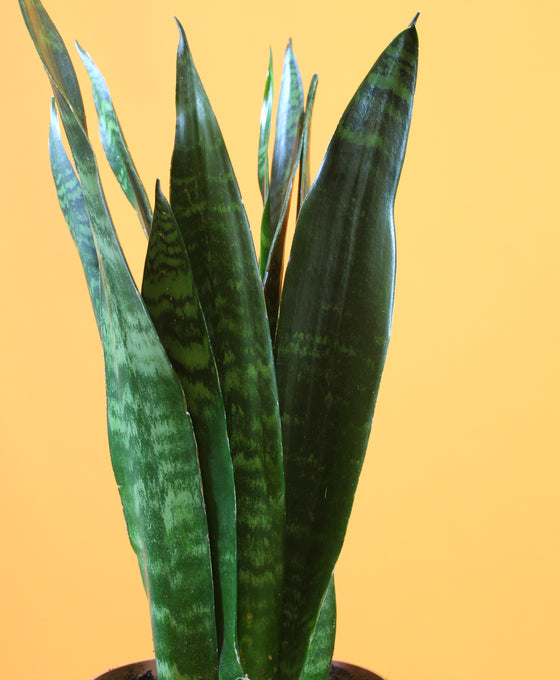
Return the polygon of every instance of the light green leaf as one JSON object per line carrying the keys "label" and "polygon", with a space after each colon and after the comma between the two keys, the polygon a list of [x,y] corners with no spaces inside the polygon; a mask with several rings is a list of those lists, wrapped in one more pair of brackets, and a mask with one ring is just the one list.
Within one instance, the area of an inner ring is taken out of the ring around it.
{"label": "light green leaf", "polygon": [[[71,90],[69,83],[57,81],[68,72],[60,68],[62,41],[38,0],[21,0],[20,5],[26,19],[33,27],[35,43],[48,72],[74,159],[92,232],[92,239],[97,255],[101,285],[100,319],[106,371],[109,440],[114,471],[120,490],[131,541],[141,563],[150,600],[159,680],[194,680],[202,676],[211,680],[217,679],[217,653],[211,560],[206,518],[198,471],[197,451],[190,417],[186,412],[183,392],[154,328],[126,264],[106,206],[92,149],[79,116],[63,94]],[[66,177],[62,174],[56,181],[63,184]]]}
{"label": "light green leaf", "polygon": [[94,242],[89,218],[82,189],[73,167],[66,154],[62,140],[60,126],[53,97],[51,104],[49,143],[49,152],[52,172],[60,205],[81,259],[94,312],[99,328],[101,327],[101,287],[98,258]]}
{"label": "light green leaf", "polygon": [[139,177],[124,137],[105,79],[89,55],[76,43],[79,54],[91,80],[95,105],[99,120],[99,131],[102,144],[109,163],[126,196],[136,211],[145,233],[149,235],[152,216],[150,204],[144,187]]}
{"label": "light green leaf", "polygon": [[182,385],[193,424],[198,448],[212,553],[220,660],[220,677],[228,680],[245,675],[239,660],[237,638],[237,561],[236,504],[233,469],[227,431],[225,410],[215,361],[206,324],[198,298],[185,245],[171,208],[162,193],[158,181],[153,222],[146,259],[142,287],[142,295],[156,329]]}

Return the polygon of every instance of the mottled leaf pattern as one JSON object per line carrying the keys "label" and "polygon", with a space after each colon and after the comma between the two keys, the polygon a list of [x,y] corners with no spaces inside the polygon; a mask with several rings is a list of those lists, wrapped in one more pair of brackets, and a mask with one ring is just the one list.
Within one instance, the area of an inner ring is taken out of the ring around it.
{"label": "mottled leaf pattern", "polygon": [[225,412],[217,370],[205,320],[199,302],[185,245],[174,216],[157,182],[154,216],[143,276],[142,295],[159,336],[165,348],[183,388],[196,435],[209,528],[214,572],[218,635],[220,651],[220,678],[232,678],[244,675],[239,659],[237,640],[237,562],[236,505],[233,470],[228,438]]}
{"label": "mottled leaf pattern", "polygon": [[319,609],[342,544],[367,443],[390,331],[395,271],[393,204],[408,134],[417,63],[417,34],[413,25],[394,40],[373,67],[346,110],[330,144],[318,176],[301,208],[285,278],[276,343],[276,367],[282,421],[286,491],[286,582],[281,676],[286,680],[299,676]]}
{"label": "mottled leaf pattern", "polygon": [[81,259],[92,304],[97,324],[101,329],[101,285],[97,253],[93,239],[90,222],[81,185],[72,165],[67,157],[62,140],[60,126],[53,97],[51,105],[49,144],[49,152],[52,172],[60,205]]}
{"label": "mottled leaf pattern", "polygon": [[104,150],[110,165],[125,194],[137,213],[145,233],[149,235],[152,216],[150,205],[143,185],[139,177],[132,159],[113,105],[110,93],[105,80],[103,76],[89,55],[76,43],[81,58],[91,80],[95,104],[99,120],[99,128],[100,136]]}
{"label": "mottled leaf pattern", "polygon": [[277,665],[283,556],[284,496],[279,414],[271,345],[261,284],[251,235],[235,178],[219,127],[193,63],[182,28],[177,64],[177,126],[171,173],[171,204],[188,252],[199,297],[207,324],[218,369],[225,404],[236,486],[238,518],[238,634],[243,667],[250,677],[266,679],[274,676]]}
{"label": "mottled leaf pattern", "polygon": [[[184,395],[127,267],[106,206],[92,149],[79,117],[64,95],[70,86],[56,80],[63,71],[55,64],[61,53],[43,49],[54,29],[51,22],[35,23],[36,44],[52,82],[55,96],[75,162],[92,231],[92,239],[97,255],[102,290],[100,314],[106,373],[109,441],[115,474],[120,489],[131,542],[142,566],[150,599],[153,631],[160,680],[194,680],[202,676],[210,680],[217,678],[217,649],[210,550],[195,441],[190,417],[185,410]],[[64,198],[66,181],[69,195],[76,191],[76,176],[57,172],[55,180]],[[21,0],[22,11],[26,14],[29,7],[42,21],[44,13],[38,2]],[[56,127],[51,125],[51,135],[57,135]],[[62,149],[61,141],[56,139],[57,150]]]}

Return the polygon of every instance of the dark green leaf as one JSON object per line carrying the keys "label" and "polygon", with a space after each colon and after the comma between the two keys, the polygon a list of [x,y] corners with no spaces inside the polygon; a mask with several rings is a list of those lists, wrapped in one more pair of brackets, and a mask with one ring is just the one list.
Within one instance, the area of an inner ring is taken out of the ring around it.
{"label": "dark green leaf", "polygon": [[328,675],[332,660],[335,640],[336,626],[336,602],[334,582],[334,577],[332,577],[320,609],[319,617],[311,638],[300,680],[325,680]]}
{"label": "dark green leaf", "polygon": [[280,597],[282,580],[284,505],[280,426],[272,353],[260,278],[249,227],[235,178],[219,127],[193,63],[184,33],[181,27],[177,66],[177,123],[171,175],[171,204],[188,252],[199,297],[207,324],[219,374],[226,410],[238,505],[238,629],[242,664],[249,677],[267,680],[275,674],[279,644]]}
{"label": "dark green leaf", "polygon": [[218,633],[220,648],[220,677],[228,680],[245,675],[239,663],[237,643],[237,572],[236,505],[233,469],[227,433],[225,411],[215,362],[205,321],[199,302],[186,249],[174,216],[157,183],[154,216],[145,265],[142,289],[142,295],[155,327],[181,383],[194,427],[198,448],[213,559]]}
{"label": "dark green leaf", "polygon": [[276,342],[276,364],[282,422],[286,487],[286,578],[283,649],[280,675],[286,680],[298,677],[319,609],[342,544],[366,447],[389,337],[392,312],[395,269],[393,206],[408,134],[417,64],[417,34],[413,25],[395,39],[376,62],[346,110],[327,151],[321,170],[300,211],[285,279]]}
{"label": "dark green leaf", "polygon": [[268,68],[260,120],[260,129],[258,155],[258,177],[261,194],[263,199],[263,203],[266,203],[269,191],[269,175],[268,152],[273,101],[273,68],[272,53],[270,49],[269,54],[269,64]]}
{"label": "dark green leaf", "polygon": [[88,72],[92,85],[94,100],[99,120],[99,131],[102,144],[109,163],[126,196],[136,211],[140,220],[145,233],[149,235],[152,216],[149,201],[132,159],[113,105],[110,93],[105,80],[103,76],[89,55],[76,43],[81,59]]}

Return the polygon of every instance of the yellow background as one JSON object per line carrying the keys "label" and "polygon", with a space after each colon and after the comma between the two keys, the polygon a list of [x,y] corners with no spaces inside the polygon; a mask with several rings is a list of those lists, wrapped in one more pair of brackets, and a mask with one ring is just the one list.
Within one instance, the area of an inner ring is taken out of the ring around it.
{"label": "yellow background", "polygon": [[[252,224],[258,223],[260,209],[256,173],[258,122],[270,41],[279,82],[283,50],[291,35],[306,87],[315,70],[320,76],[312,133],[314,171],[349,98],[381,50],[419,11],[420,71],[408,153],[397,198],[398,276],[393,336],[374,425],[374,432],[343,554],[337,571],[339,618],[336,657],[371,668],[393,680],[558,679],[560,675],[560,437],[558,431],[560,364],[560,225],[558,204],[559,4],[554,2],[411,0],[284,2],[77,0],[50,0],[47,7],[70,47],[77,37],[107,77],[132,152],[146,185],[167,179],[174,129],[174,61],[178,34],[172,15],[183,20],[198,68],[223,129]],[[128,544],[107,452],[101,351],[78,260],[58,207],[48,167],[47,142],[49,87],[14,0],[1,4],[1,201],[0,268],[1,318],[0,670],[9,680],[83,680],[111,666],[152,655],[148,611],[133,555]],[[112,210],[135,273],[141,270],[144,236],[109,174],[105,173]],[[94,133],[96,124],[84,70],[76,58]]]}

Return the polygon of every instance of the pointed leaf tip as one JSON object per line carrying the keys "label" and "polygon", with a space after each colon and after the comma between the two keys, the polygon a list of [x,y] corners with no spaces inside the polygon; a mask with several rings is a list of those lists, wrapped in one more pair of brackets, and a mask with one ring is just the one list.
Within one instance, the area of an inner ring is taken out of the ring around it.
{"label": "pointed leaf tip", "polygon": [[408,28],[415,27],[417,19],[418,19],[420,12],[417,12],[410,24]]}
{"label": "pointed leaf tip", "polygon": [[181,46],[188,51],[188,44],[185,31],[181,23],[178,18],[174,16],[173,18],[174,18],[179,29],[180,35],[180,46]]}

